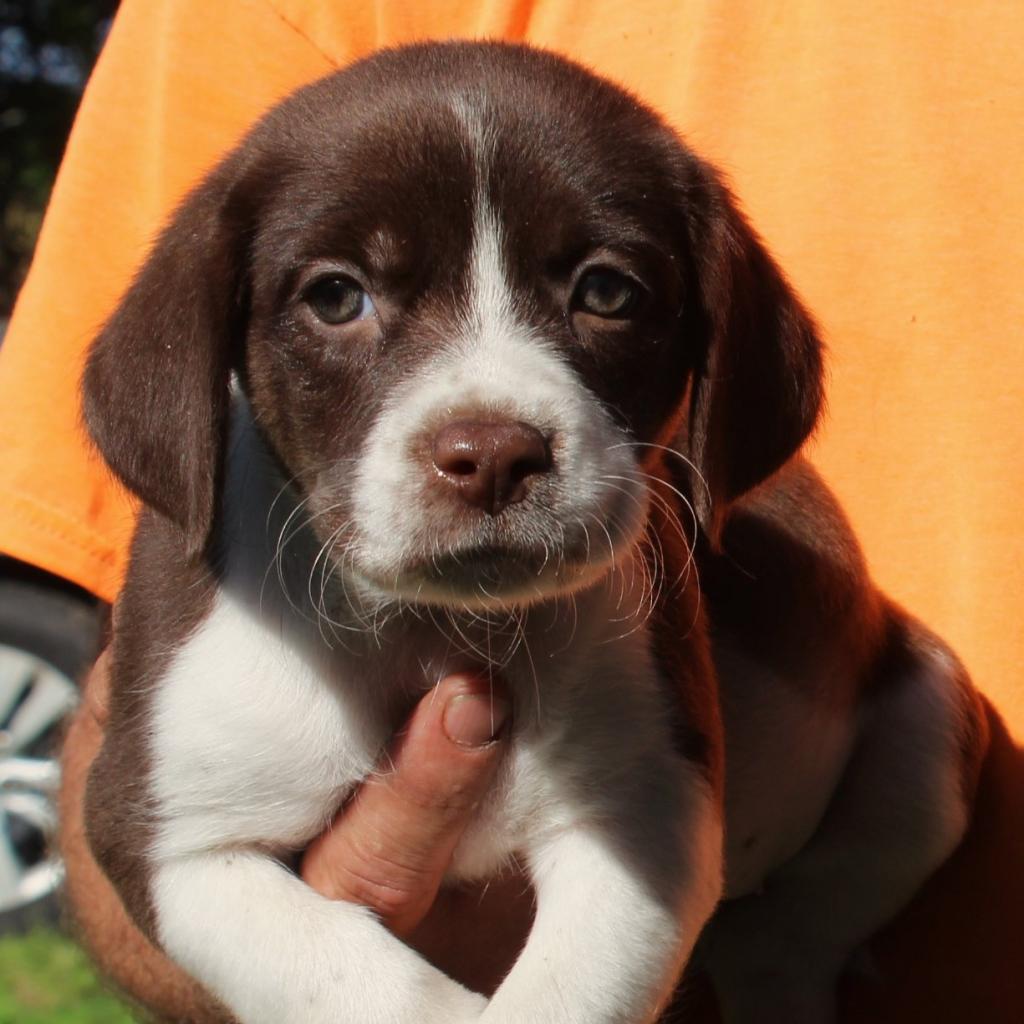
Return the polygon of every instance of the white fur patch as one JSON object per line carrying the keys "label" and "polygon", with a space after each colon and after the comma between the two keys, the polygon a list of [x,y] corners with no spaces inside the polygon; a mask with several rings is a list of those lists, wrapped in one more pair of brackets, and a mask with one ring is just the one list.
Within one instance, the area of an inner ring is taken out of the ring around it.
{"label": "white fur patch", "polygon": [[[536,850],[532,866],[540,903],[534,929],[522,954],[484,1013],[481,1024],[534,1024],[591,1024],[596,1021],[652,1021],[668,1000],[680,971],[721,894],[722,821],[706,784],[691,769],[677,774],[666,768],[660,785],[634,790],[636,816],[628,839],[614,826],[610,834],[583,826],[562,833]],[[680,819],[666,803],[685,806]],[[685,833],[674,831],[684,821]]]}
{"label": "white fur patch", "polygon": [[241,598],[222,588],[210,615],[176,658],[158,693],[153,718],[158,723],[153,742],[155,794],[167,825],[159,834],[156,851],[162,858],[255,842],[280,850],[299,847],[321,828],[353,781],[368,774],[379,749],[380,731],[388,727],[371,701],[360,700],[360,676],[335,684],[327,646],[311,658],[308,645],[285,641],[298,638],[301,628],[279,629],[254,613]]}
{"label": "white fur patch", "polygon": [[224,851],[179,859],[159,867],[153,885],[162,945],[182,966],[207,986],[243,1024],[336,1024],[349,1021],[370,1024],[470,1024],[477,1021],[487,1001],[444,976],[381,926],[369,911],[351,904],[324,900],[278,864],[258,852]]}

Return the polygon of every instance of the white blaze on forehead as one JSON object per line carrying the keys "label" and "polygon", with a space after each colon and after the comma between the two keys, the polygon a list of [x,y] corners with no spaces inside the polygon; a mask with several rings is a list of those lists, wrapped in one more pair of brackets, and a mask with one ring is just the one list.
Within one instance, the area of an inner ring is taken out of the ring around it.
{"label": "white blaze on forehead", "polygon": [[513,327],[513,310],[503,254],[503,235],[501,223],[491,204],[488,189],[494,143],[493,131],[489,127],[481,101],[461,94],[452,100],[453,107],[467,134],[468,155],[473,165],[475,186],[473,197],[472,247],[468,267],[468,297],[466,322],[463,326],[466,335],[483,343],[493,340]]}
{"label": "white blaze on forehead", "polygon": [[475,202],[473,226],[473,246],[469,269],[470,277],[470,331],[482,339],[491,339],[496,333],[511,327],[513,319],[513,310],[502,249],[502,235],[501,226],[483,189],[478,187]]}
{"label": "white blaze on forehead", "polygon": [[596,402],[562,356],[519,312],[506,267],[503,222],[486,192],[488,151],[484,134],[477,157],[472,245],[467,264],[465,308],[448,351],[438,360],[439,379],[457,408],[525,421],[547,435],[588,433],[586,420],[603,420]]}
{"label": "white blaze on forehead", "polygon": [[451,370],[449,382],[467,390],[464,403],[522,419],[543,430],[557,427],[550,416],[554,406],[564,409],[567,401],[583,397],[581,383],[554,349],[517,311],[505,259],[506,241],[501,211],[496,210],[488,190],[495,143],[494,133],[481,100],[461,95],[452,104],[466,131],[468,155],[473,163],[474,177],[472,241],[467,267],[464,314],[446,361]]}

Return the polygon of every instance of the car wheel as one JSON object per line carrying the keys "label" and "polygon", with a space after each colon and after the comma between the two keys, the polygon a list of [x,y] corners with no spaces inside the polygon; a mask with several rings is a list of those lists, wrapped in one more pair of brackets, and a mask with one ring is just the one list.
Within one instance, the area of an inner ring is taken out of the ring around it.
{"label": "car wheel", "polygon": [[56,796],[59,780],[58,748],[64,721],[79,699],[77,681],[96,655],[101,611],[94,600],[64,583],[9,562],[0,563],[0,934],[23,930],[33,924],[57,919],[57,896],[63,877],[63,869],[51,843],[56,827]]}

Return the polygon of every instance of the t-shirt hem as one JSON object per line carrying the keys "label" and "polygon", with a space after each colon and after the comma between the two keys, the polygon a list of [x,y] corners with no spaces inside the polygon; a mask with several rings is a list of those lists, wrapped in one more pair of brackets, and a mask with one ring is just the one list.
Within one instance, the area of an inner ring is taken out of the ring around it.
{"label": "t-shirt hem", "polygon": [[97,536],[30,495],[8,492],[0,496],[0,553],[27,563],[75,583],[105,601],[112,602],[120,588],[123,575],[123,560],[118,546]]}

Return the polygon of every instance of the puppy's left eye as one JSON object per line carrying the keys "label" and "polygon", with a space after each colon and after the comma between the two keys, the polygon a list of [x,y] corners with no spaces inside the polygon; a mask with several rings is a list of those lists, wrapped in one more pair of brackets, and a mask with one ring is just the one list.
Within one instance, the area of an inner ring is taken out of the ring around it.
{"label": "puppy's left eye", "polygon": [[606,268],[594,268],[583,275],[576,288],[572,305],[577,310],[608,319],[619,319],[627,317],[635,308],[640,297],[640,287],[632,280],[619,272]]}
{"label": "puppy's left eye", "polygon": [[356,281],[342,274],[333,274],[314,281],[304,292],[302,297],[319,319],[327,324],[336,325],[366,318],[374,314],[375,308],[368,294]]}

